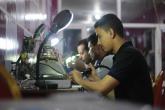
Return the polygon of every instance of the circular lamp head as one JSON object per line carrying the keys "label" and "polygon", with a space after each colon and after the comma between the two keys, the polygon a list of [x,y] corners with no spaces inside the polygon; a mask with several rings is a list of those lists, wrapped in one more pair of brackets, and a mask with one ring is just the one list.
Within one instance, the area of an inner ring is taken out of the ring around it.
{"label": "circular lamp head", "polygon": [[55,18],[54,17],[53,23],[50,28],[50,32],[53,33],[58,32],[62,30],[68,26],[71,22],[73,19],[73,13],[69,10],[64,10],[60,12],[60,14],[59,12]]}

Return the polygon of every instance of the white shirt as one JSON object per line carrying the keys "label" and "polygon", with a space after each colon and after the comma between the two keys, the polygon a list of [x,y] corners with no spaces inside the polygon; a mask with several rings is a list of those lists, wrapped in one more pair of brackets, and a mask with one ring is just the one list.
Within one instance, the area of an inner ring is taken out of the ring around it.
{"label": "white shirt", "polygon": [[[107,66],[107,67],[111,68],[113,63],[113,55],[107,55],[109,56],[105,56],[101,62],[101,65]],[[96,69],[97,74],[101,80],[105,75],[107,75],[109,71],[109,69],[101,67]]]}

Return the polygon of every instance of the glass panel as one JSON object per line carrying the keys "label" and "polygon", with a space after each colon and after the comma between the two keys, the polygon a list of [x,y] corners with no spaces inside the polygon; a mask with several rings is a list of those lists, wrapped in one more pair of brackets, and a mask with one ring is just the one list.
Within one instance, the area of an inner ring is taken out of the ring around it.
{"label": "glass panel", "polygon": [[116,7],[116,0],[96,0],[98,1],[94,0],[69,0],[69,3],[68,1],[66,2],[67,1],[62,1],[62,10],[64,9],[68,9],[73,11],[74,15],[73,22],[76,23],[80,23],[80,22],[82,23],[89,24],[93,23],[102,16],[107,13],[113,13],[117,14]]}
{"label": "glass panel", "polygon": [[5,64],[5,57],[4,59],[5,53],[4,44],[4,40],[6,37],[5,38],[6,32],[6,22],[5,15],[0,9],[0,64]]}
{"label": "glass panel", "polygon": [[147,62],[149,69],[151,77],[152,75],[152,77],[154,81],[155,69],[155,39],[154,41],[155,37],[155,30],[153,29],[134,29],[126,28],[126,37],[127,39],[132,41],[133,45],[141,51],[145,58]]}
{"label": "glass panel", "polygon": [[163,11],[164,9],[165,11],[165,6],[163,2],[164,1],[158,0],[154,0],[156,2],[153,2],[153,0],[132,0],[133,1],[129,0],[123,0],[122,3],[122,10],[121,8],[122,12],[121,11],[122,15],[122,21],[126,23],[126,22],[129,23],[154,23],[163,22],[163,17],[165,14]]}
{"label": "glass panel", "polygon": [[162,30],[162,70],[164,70],[165,68],[165,28],[163,32]]}
{"label": "glass panel", "polygon": [[63,43],[64,41],[63,45],[64,43],[63,48],[63,53],[64,57],[66,57],[74,55],[77,51],[77,46],[78,42],[81,38],[81,30],[79,29],[66,29],[65,31],[64,29],[63,36],[63,40],[64,38]]}

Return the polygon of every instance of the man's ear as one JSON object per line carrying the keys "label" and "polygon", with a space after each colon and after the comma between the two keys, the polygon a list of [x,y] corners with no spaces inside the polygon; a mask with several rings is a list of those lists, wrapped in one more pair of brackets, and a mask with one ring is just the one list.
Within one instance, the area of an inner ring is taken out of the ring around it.
{"label": "man's ear", "polygon": [[110,27],[109,32],[111,38],[115,38],[115,33],[113,29],[111,28]]}

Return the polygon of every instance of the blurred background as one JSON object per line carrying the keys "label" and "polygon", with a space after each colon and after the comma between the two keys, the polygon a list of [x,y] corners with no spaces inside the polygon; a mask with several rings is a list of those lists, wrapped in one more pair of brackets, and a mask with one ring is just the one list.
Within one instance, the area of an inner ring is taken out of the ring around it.
{"label": "blurred background", "polygon": [[[12,67],[11,62],[16,62],[19,57],[21,51],[23,47],[23,39],[26,37],[33,37],[35,32],[36,28],[43,23],[46,25],[46,28],[49,28],[51,24],[53,19],[56,14],[62,10],[67,9],[71,10],[75,14],[72,22],[67,29],[58,33],[59,43],[56,39],[51,41],[53,47],[59,54],[64,59],[76,53],[76,45],[79,40],[88,37],[94,30],[93,26],[96,20],[105,14],[109,13],[113,13],[117,15],[122,21],[124,25],[125,29],[125,35],[127,39],[132,41],[134,46],[140,49],[144,55],[146,59],[150,69],[150,73],[154,75],[159,73],[161,69],[164,69],[165,65],[165,10],[165,0],[0,0],[0,64],[2,64],[10,71]],[[38,41],[42,40],[41,38],[37,38]]]}

